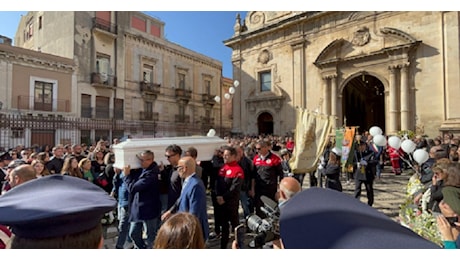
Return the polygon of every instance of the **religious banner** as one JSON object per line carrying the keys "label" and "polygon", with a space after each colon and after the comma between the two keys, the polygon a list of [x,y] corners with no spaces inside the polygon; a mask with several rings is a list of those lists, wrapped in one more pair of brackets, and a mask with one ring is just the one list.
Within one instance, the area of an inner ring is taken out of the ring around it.
{"label": "religious banner", "polygon": [[354,127],[344,127],[346,128],[342,129],[343,133],[343,138],[341,143],[342,153],[341,161],[342,167],[342,171],[345,172],[352,172],[352,171],[354,152],[353,152],[355,148],[354,145],[354,141],[356,132],[356,128]]}
{"label": "religious banner", "polygon": [[320,157],[326,146],[328,141],[328,136],[332,128],[332,123],[335,118],[334,116],[324,115],[318,114],[318,113],[299,108],[297,111],[297,118],[295,134],[295,145],[292,158],[290,159],[289,164],[293,173],[305,173],[315,171]]}

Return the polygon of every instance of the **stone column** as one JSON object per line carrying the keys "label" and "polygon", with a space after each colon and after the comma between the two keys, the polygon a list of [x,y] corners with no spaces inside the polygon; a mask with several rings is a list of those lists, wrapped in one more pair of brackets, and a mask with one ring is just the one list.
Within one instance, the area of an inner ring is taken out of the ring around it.
{"label": "stone column", "polygon": [[[331,115],[337,118],[337,79],[337,75],[332,75],[330,76],[331,80]],[[332,128],[335,129],[336,129],[337,120],[333,120]]]}
{"label": "stone column", "polygon": [[390,66],[389,69],[390,73],[389,78],[389,107],[390,117],[388,131],[389,134],[395,134],[397,131],[397,118],[398,120],[397,113],[398,113],[397,106],[397,94],[396,77],[395,72],[396,74],[396,67]]}
{"label": "stone column", "polygon": [[401,130],[410,130],[409,114],[410,116],[409,105],[410,100],[409,99],[410,94],[409,96],[408,75],[408,64],[405,64],[401,65],[401,95],[400,99],[401,105]]}
{"label": "stone column", "polygon": [[327,77],[323,77],[323,113],[327,115],[330,115],[331,111],[331,98],[329,94],[328,87],[329,89],[329,78]]}

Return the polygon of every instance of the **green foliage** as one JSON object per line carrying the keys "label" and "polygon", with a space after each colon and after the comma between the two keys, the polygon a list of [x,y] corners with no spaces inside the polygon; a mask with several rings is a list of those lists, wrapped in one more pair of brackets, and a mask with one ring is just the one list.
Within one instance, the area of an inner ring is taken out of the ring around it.
{"label": "green foliage", "polygon": [[411,139],[415,138],[416,135],[415,132],[414,132],[410,130],[402,130],[398,132],[397,135],[401,137],[404,137],[406,134],[408,138]]}

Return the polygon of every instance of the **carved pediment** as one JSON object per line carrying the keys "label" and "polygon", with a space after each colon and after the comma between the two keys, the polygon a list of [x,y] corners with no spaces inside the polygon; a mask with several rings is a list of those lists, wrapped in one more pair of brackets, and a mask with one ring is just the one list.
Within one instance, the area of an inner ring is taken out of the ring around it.
{"label": "carved pediment", "polygon": [[321,51],[314,63],[318,67],[322,69],[326,67],[331,67],[341,62],[362,59],[367,57],[381,55],[385,56],[389,55],[387,50],[401,50],[401,52],[408,52],[419,44],[422,41],[417,41],[415,38],[400,30],[393,28],[385,27],[379,30],[383,36],[379,36],[371,35],[368,28],[364,27],[360,27],[350,35],[349,40],[346,40],[342,38],[334,40]]}

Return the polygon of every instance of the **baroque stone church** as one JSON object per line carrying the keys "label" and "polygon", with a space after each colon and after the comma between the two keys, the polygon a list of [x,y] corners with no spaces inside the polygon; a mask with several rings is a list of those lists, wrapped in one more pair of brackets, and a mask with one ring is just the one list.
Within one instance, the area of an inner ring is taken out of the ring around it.
{"label": "baroque stone church", "polygon": [[233,78],[241,83],[233,96],[233,132],[245,134],[272,133],[278,135],[291,134],[295,129],[297,108],[301,108],[336,117],[333,127],[358,126],[360,133],[375,125],[381,127],[386,134],[394,134],[403,130],[409,130],[432,137],[444,132],[460,133],[460,16],[460,12],[416,11],[389,12],[383,11],[316,11],[268,12],[249,11],[242,20],[238,14],[234,27],[234,35],[223,43],[232,49]]}

